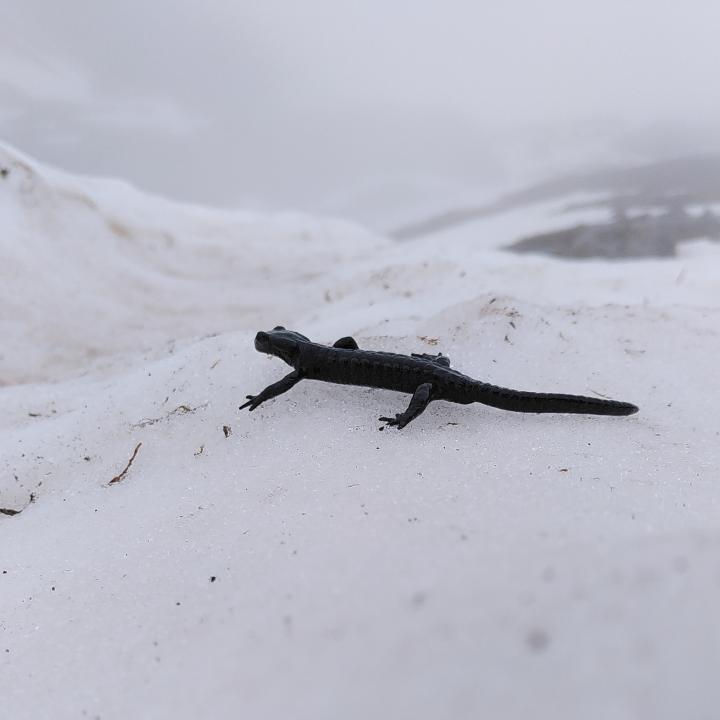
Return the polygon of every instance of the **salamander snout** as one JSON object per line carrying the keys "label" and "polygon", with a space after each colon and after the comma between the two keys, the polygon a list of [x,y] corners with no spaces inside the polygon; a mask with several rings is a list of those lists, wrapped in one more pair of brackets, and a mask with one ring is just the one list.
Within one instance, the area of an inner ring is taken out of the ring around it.
{"label": "salamander snout", "polygon": [[265,353],[270,353],[270,338],[268,332],[261,331],[256,334],[255,343],[255,347],[257,351]]}

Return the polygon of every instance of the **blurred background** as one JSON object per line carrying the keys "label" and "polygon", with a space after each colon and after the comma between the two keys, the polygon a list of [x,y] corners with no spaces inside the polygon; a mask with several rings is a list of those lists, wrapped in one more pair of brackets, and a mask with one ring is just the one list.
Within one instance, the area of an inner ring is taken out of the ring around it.
{"label": "blurred background", "polygon": [[[262,210],[291,209],[344,216],[386,232],[491,194],[564,174],[648,164],[659,160],[713,154],[719,145],[720,96],[718,92],[720,4],[711,0],[688,0],[682,4],[650,0],[590,2],[509,0],[501,4],[471,0],[427,1],[311,0],[301,3],[164,0],[99,3],[88,0],[26,0],[4,4],[0,38],[0,137],[28,153],[70,171],[127,178],[141,188],[185,201]],[[715,182],[720,173],[704,169]]]}

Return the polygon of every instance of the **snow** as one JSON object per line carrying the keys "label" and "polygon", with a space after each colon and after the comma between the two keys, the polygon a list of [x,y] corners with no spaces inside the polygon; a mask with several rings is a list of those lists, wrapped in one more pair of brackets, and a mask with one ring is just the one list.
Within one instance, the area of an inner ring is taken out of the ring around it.
{"label": "snow", "polygon": [[[0,166],[8,171],[0,186],[0,209],[4,231],[0,239],[0,283],[4,289],[0,320],[12,353],[5,350],[0,358],[0,384],[50,379],[84,366],[95,357],[161,345],[169,339],[258,326],[288,312],[298,304],[322,303],[322,287],[310,283],[337,265],[352,262],[387,243],[342,220],[316,220],[287,214],[268,218],[184,206],[145,196],[122,182],[81,179],[45,168],[0,144]],[[280,242],[284,263],[275,262]]]}
{"label": "snow", "polygon": [[[549,205],[517,211],[422,240],[396,243],[340,220],[221,213],[151,198],[117,182],[67,176],[3,147],[0,164],[11,172],[0,181],[1,325],[0,507],[23,512],[0,516],[0,690],[5,718],[367,718],[713,718],[720,699],[716,673],[720,662],[720,460],[716,384],[720,329],[718,246],[689,242],[677,258],[619,263],[562,261],[504,253],[497,248],[532,224],[538,232],[558,221]],[[400,411],[408,399],[395,393],[306,381],[251,414],[237,411],[238,404],[286,372],[282,362],[253,351],[254,332],[280,323],[325,343],[352,333],[363,348],[445,353],[459,370],[495,383],[526,389],[610,396],[639,404],[640,414],[626,418],[510,414],[477,405],[435,404],[403,431],[378,431],[377,416]]]}

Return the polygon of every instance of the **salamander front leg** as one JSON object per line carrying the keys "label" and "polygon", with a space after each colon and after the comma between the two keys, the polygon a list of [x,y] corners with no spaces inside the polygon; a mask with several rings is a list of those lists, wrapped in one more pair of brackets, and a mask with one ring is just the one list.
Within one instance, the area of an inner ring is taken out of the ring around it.
{"label": "salamander front leg", "polygon": [[423,383],[418,387],[413,395],[408,407],[404,413],[396,414],[395,418],[383,417],[378,418],[381,421],[387,423],[387,426],[395,426],[400,429],[404,427],[423,412],[431,401],[432,391],[433,387],[431,383]]}
{"label": "salamander front leg", "polygon": [[238,408],[242,410],[247,407],[251,412],[264,402],[277,396],[289,390],[302,379],[302,375],[297,371],[293,371],[277,382],[268,386],[258,395],[249,395],[245,397],[249,400]]}

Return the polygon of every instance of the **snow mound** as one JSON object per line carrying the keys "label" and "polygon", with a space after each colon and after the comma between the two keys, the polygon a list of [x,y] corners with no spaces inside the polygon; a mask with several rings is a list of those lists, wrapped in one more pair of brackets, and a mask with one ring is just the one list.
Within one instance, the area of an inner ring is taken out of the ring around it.
{"label": "snow mound", "polygon": [[[197,341],[113,377],[83,377],[57,385],[7,389],[4,398],[2,501],[24,511],[6,522],[0,558],[4,633],[4,704],[13,717],[37,717],[50,701],[60,718],[81,710],[119,719],[153,707],[159,717],[233,716],[332,717],[341,706],[346,716],[438,717],[449,706],[454,717],[476,717],[479,710],[510,717],[576,717],[592,698],[592,718],[609,718],[630,707],[680,712],[688,698],[677,687],[713,687],[720,638],[706,629],[720,597],[717,581],[717,419],[712,396],[666,369],[679,366],[692,377],[709,377],[716,338],[704,331],[707,316],[691,308],[674,316],[617,307],[578,310],[523,305],[494,307],[478,300],[418,322],[413,336],[358,337],[361,345],[390,350],[444,349],[462,370],[506,385],[609,395],[641,403],[641,414],[629,419],[515,415],[486,408],[437,403],[403,432],[378,432],[377,416],[401,409],[408,399],[394,393],[306,382],[252,414],[237,412],[240,400],[285,374],[282,363],[254,352],[251,333],[239,332]],[[41,656],[45,681],[28,697],[24,679]],[[674,677],[661,709],[655,677]],[[628,673],[645,679],[627,687]]]}
{"label": "snow mound", "polygon": [[[278,317],[287,317],[297,304],[317,304],[323,301],[323,276],[336,266],[352,262],[377,250],[387,242],[346,222],[289,215],[264,217],[184,206],[146,195],[119,181],[79,178],[47,168],[0,144],[0,285],[3,289],[0,319],[4,340],[0,355],[0,384],[50,379],[88,368],[97,357],[155,347],[175,338],[274,324]],[[281,245],[282,263],[276,260]]]}
{"label": "snow mound", "polygon": [[[720,500],[720,426],[714,389],[720,332],[716,249],[699,245],[678,258],[617,264],[514,257],[459,233],[396,245],[338,221],[254,217],[176,206],[115,183],[62,176],[6,150],[0,165],[11,170],[0,183],[4,256],[16,259],[16,273],[3,267],[3,333],[4,374],[13,384],[0,389],[0,685],[6,717],[301,718],[554,718],[712,717],[718,705]],[[407,395],[306,381],[250,414],[237,405],[288,371],[281,361],[254,352],[253,332],[282,322],[326,344],[352,332],[362,347],[401,352],[439,352],[466,374],[518,389],[578,393],[635,402],[641,412],[628,418],[512,414],[485,407],[436,403],[403,431],[380,430],[377,418],[405,408]],[[61,378],[51,383],[17,384],[18,379]],[[120,221],[128,233],[113,233],[107,217]],[[88,347],[104,354],[90,363]]]}

